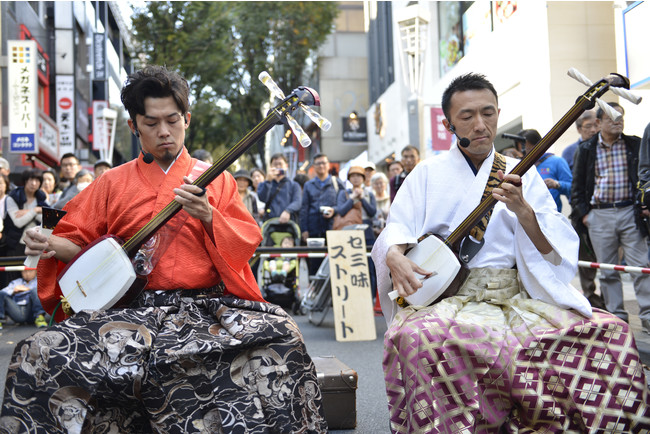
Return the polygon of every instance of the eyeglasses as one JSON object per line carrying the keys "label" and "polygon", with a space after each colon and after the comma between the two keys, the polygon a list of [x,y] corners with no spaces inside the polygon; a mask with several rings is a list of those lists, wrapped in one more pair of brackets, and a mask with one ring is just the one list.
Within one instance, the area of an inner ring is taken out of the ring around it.
{"label": "eyeglasses", "polygon": [[314,166],[319,166],[326,165],[329,163],[327,162],[316,162],[318,163],[313,163]]}

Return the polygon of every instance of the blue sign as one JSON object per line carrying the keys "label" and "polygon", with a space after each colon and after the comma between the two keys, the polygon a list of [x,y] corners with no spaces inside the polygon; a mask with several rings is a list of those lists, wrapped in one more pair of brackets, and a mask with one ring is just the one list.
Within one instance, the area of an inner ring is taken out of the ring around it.
{"label": "blue sign", "polygon": [[25,153],[37,153],[37,149],[34,134],[17,134],[11,133],[10,152]]}

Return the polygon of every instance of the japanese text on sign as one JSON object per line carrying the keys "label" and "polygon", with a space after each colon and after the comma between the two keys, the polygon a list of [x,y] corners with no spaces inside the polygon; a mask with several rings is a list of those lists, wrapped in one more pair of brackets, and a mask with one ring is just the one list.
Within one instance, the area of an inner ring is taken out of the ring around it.
{"label": "japanese text on sign", "polygon": [[21,40],[8,41],[8,64],[9,116],[10,152],[30,153],[39,152],[35,138],[37,130],[37,112],[38,108],[37,93],[38,88],[37,69],[37,47],[35,41]]}
{"label": "japanese text on sign", "polygon": [[376,333],[372,303],[370,279],[364,235],[363,231],[357,230],[351,231],[345,230],[343,231],[328,231],[327,234],[332,296],[336,336],[337,341],[359,341],[376,339]]}

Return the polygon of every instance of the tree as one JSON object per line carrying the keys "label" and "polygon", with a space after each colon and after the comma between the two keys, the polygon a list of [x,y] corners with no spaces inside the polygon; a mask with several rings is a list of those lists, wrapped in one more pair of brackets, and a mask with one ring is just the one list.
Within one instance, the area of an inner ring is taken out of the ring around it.
{"label": "tree", "polygon": [[[148,2],[144,9],[136,10],[133,19],[135,39],[139,45],[139,59],[144,64],[162,64],[176,70],[188,79],[192,94],[192,124],[185,142],[189,149],[204,148],[219,154],[234,144],[262,119],[261,104],[268,99],[268,93],[257,79],[259,72],[266,70],[286,93],[300,85],[307,84],[313,73],[307,65],[314,62],[314,54],[332,30],[339,7],[333,2]],[[258,146],[258,153],[264,151]]]}

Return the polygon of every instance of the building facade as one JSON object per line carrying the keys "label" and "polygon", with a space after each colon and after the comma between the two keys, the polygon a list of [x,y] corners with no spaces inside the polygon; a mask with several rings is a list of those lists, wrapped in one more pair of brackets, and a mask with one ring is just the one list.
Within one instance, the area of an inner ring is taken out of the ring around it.
{"label": "building facade", "polygon": [[[41,2],[35,1],[0,2],[1,69],[2,83],[2,156],[10,162],[12,172],[17,174],[29,167],[57,167],[63,154],[74,153],[86,166],[101,158],[121,163],[125,153],[130,160],[132,146],[118,93],[131,67],[131,39],[116,2],[82,1]],[[31,69],[36,66],[35,80],[30,80]],[[31,51],[36,51],[31,62]]]}
{"label": "building facade", "polygon": [[[442,127],[440,103],[442,93],[452,79],[467,72],[483,73],[496,86],[501,110],[496,145],[499,150],[513,144],[501,137],[501,133],[515,133],[524,128],[534,128],[544,135],[572,107],[575,101],[587,88],[567,75],[568,68],[575,67],[594,82],[614,71],[631,77],[632,92],[646,98],[637,107],[608,91],[603,100],[620,102],[626,109],[626,133],[640,135],[648,122],[650,60],[643,55],[639,41],[647,40],[648,5],[643,2],[604,2],[594,1],[572,2],[394,2],[365,2],[369,39],[381,40],[385,47],[392,45],[394,80],[387,84],[387,77],[370,75],[370,106],[366,114],[368,121],[368,154],[371,161],[381,164],[393,158],[399,159],[399,152],[407,143],[418,146],[423,158],[448,149],[455,139]],[[572,127],[552,146],[551,151],[557,154],[577,139],[578,132]],[[386,59],[368,65],[370,71],[384,67]],[[412,47],[417,38],[420,47]]]}

